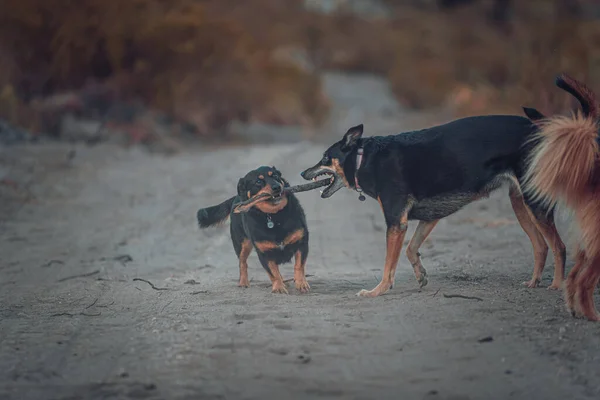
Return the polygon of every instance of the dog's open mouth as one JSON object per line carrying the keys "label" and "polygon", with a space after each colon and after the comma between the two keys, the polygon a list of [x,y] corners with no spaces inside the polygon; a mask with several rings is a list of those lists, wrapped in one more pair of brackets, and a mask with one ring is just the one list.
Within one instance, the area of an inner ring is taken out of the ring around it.
{"label": "dog's open mouth", "polygon": [[278,205],[283,199],[284,195],[284,192],[282,191],[277,194],[272,194],[271,196],[270,203],[274,205]]}
{"label": "dog's open mouth", "polygon": [[329,181],[329,185],[321,190],[321,198],[327,198],[332,195],[342,187],[344,186],[343,181],[337,174],[330,170],[322,168],[317,169],[313,168],[304,172],[303,178],[307,180],[319,181],[319,177],[326,177],[320,180],[325,180]]}
{"label": "dog's open mouth", "polygon": [[318,181],[319,179],[317,178],[324,176],[328,177],[330,181],[330,184],[333,184],[335,177],[336,176],[332,173],[328,172],[322,172],[311,179],[314,181]]}

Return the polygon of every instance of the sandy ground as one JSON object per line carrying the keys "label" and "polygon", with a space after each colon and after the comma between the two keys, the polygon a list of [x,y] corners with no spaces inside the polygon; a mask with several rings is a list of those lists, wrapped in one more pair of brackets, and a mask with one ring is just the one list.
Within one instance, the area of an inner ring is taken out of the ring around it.
{"label": "sandy ground", "polygon": [[[565,311],[560,293],[543,289],[526,289],[520,284],[531,275],[533,259],[529,241],[517,224],[504,189],[442,221],[421,250],[430,285],[419,291],[404,253],[398,268],[395,287],[388,295],[373,299],[358,298],[357,291],[376,286],[382,270],[385,252],[383,219],[376,201],[359,202],[355,193],[342,191],[323,201],[316,192],[299,194],[312,235],[307,270],[312,290],[310,294],[271,295],[267,276],[253,253],[250,259],[250,289],[237,288],[238,268],[226,227],[198,231],[194,217],[198,208],[218,203],[234,193],[238,177],[263,164],[276,165],[292,183],[301,183],[298,173],[318,160],[326,142],[333,140],[351,124],[365,120],[367,135],[405,130],[410,120],[391,99],[386,83],[373,78],[330,75],[326,83],[336,106],[327,129],[334,133],[318,137],[318,142],[291,140],[281,144],[194,150],[170,158],[107,146],[78,147],[71,163],[64,161],[71,146],[57,144],[0,149],[0,178],[18,182],[18,186],[3,185],[0,194],[0,399],[259,399],[284,398],[465,400],[470,399],[600,399],[600,325],[570,318]],[[553,268],[550,256],[542,285],[548,286]],[[482,301],[443,296],[454,294],[479,297]],[[281,269],[285,278],[292,278],[291,263]],[[148,279],[160,290],[134,278]]]}

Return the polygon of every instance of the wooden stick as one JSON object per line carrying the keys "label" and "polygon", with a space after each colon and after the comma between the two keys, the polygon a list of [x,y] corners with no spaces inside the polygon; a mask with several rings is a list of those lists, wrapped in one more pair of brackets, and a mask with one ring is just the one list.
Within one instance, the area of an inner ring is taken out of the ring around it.
{"label": "wooden stick", "polygon": [[[316,189],[317,188],[329,185],[332,181],[329,179],[323,179],[318,181],[312,182],[305,184],[289,187],[283,188],[284,192],[289,193],[297,193]],[[248,200],[237,203],[234,206],[233,213],[247,212],[254,204],[273,198],[269,193],[263,193]],[[244,207],[249,205],[251,207]]]}

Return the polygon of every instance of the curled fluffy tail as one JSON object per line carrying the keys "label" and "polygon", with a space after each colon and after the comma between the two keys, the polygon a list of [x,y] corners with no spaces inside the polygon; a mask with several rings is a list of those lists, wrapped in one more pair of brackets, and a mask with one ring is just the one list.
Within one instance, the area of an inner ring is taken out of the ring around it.
{"label": "curled fluffy tail", "polygon": [[529,158],[527,169],[525,173],[525,190],[532,194],[536,199],[549,203],[555,203],[559,200],[564,200],[570,207],[577,206],[589,192],[600,169],[599,159],[600,155],[598,124],[599,105],[594,93],[584,84],[563,73],[556,78],[555,85],[573,95],[580,103],[582,108],[582,113],[574,114],[570,117],[559,116],[540,120],[535,122],[539,129],[532,139],[535,144]]}
{"label": "curled fluffy tail", "polygon": [[536,199],[552,204],[563,199],[568,205],[573,206],[588,192],[598,165],[600,150],[598,143],[598,126],[594,118],[578,113],[570,117],[556,116],[538,123],[539,130],[533,139],[537,143],[530,154],[528,166],[525,175],[525,190],[531,193]]}
{"label": "curled fluffy tail", "polygon": [[233,204],[235,200],[236,196],[231,198],[218,205],[198,210],[197,215],[198,224],[200,228],[205,228],[221,224],[228,218],[231,212]]}

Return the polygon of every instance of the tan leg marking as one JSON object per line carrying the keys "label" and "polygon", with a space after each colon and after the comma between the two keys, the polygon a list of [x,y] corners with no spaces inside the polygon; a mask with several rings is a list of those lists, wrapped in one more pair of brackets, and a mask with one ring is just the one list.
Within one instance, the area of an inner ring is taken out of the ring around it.
{"label": "tan leg marking", "polygon": [[268,266],[271,272],[272,273],[268,275],[272,283],[272,293],[288,294],[284,280],[279,270],[279,265],[274,262],[268,262]]}
{"label": "tan leg marking", "polygon": [[239,263],[240,275],[238,287],[250,287],[248,276],[248,267],[247,260],[252,250],[252,245],[249,239],[245,239],[242,243],[242,247],[239,258]]}
{"label": "tan leg marking", "polygon": [[351,187],[348,183],[347,179],[345,176],[344,170],[339,161],[339,160],[334,158],[331,162],[332,164],[332,168],[331,168],[338,177],[342,179],[343,182],[346,187]]}
{"label": "tan leg marking", "polygon": [[568,311],[573,315],[580,315],[581,311],[579,305],[579,303],[575,301],[576,285],[577,278],[580,273],[582,269],[587,263],[586,254],[584,250],[580,249],[576,252],[575,260],[575,264],[574,266],[568,275],[565,285],[564,293],[566,306]]}
{"label": "tan leg marking", "polygon": [[383,274],[381,281],[375,288],[370,291],[363,289],[356,295],[364,297],[376,297],[385,293],[390,289],[393,284],[395,273],[406,232],[408,224],[408,210],[401,216],[400,226],[388,229],[386,235],[386,256]]}
{"label": "tan leg marking", "polygon": [[264,253],[271,250],[279,248],[279,246],[277,243],[269,241],[261,241],[259,242],[255,242],[255,244],[254,244],[258,251]]}
{"label": "tan leg marking", "polygon": [[534,220],[525,203],[521,194],[515,189],[511,188],[509,192],[510,200],[517,219],[522,228],[529,238],[532,244],[534,252],[534,269],[532,277],[530,281],[524,283],[527,287],[532,288],[537,287],[540,281],[545,262],[547,257],[548,247],[542,235],[536,226]]}
{"label": "tan leg marking", "polygon": [[[286,236],[286,237],[281,244],[284,246],[295,243],[299,241],[303,238],[305,233],[304,229],[299,229],[295,231]],[[280,244],[270,241],[261,241],[259,242],[255,242],[255,245],[258,250],[263,253],[271,250],[280,248]]]}
{"label": "tan leg marking", "polygon": [[283,242],[284,245],[288,245],[299,241],[303,238],[305,233],[304,229],[301,228],[287,235]]}
{"label": "tan leg marking", "polygon": [[554,273],[552,282],[548,289],[553,290],[558,290],[562,288],[565,274],[566,252],[566,247],[560,236],[554,223],[547,223],[534,219],[536,226],[546,240],[550,245],[553,254],[554,266]]}
{"label": "tan leg marking", "polygon": [[305,263],[302,262],[302,254],[299,250],[295,254],[294,277],[295,284],[295,288],[302,293],[306,293],[310,290],[310,286],[306,279],[305,272]]}
{"label": "tan leg marking", "polygon": [[589,259],[583,271],[579,273],[576,282],[576,288],[575,299],[578,304],[581,315],[591,321],[600,321],[600,316],[597,311],[594,302],[594,291],[600,280],[600,256],[598,256],[593,259]]}
{"label": "tan leg marking", "polygon": [[419,249],[423,243],[432,231],[439,221],[440,220],[430,221],[431,222],[420,221],[416,229],[414,234],[409,243],[406,252],[407,257],[412,264],[415,276],[421,288],[427,285],[427,273],[421,262]]}

